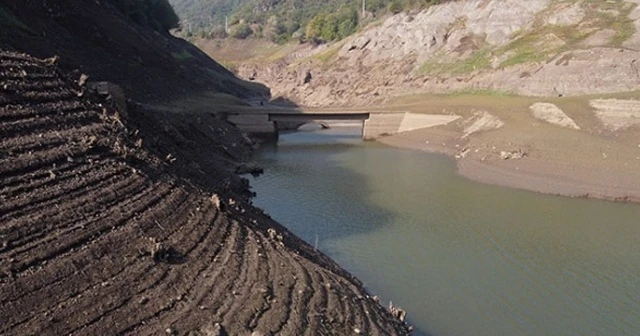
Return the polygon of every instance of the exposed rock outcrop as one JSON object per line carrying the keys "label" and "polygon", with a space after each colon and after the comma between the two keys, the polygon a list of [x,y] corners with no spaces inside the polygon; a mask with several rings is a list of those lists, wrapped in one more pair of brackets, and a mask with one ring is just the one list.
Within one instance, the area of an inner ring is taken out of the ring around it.
{"label": "exposed rock outcrop", "polygon": [[500,157],[502,160],[521,159],[527,157],[528,154],[520,149],[516,150],[510,151],[501,151],[500,153]]}
{"label": "exposed rock outcrop", "polygon": [[533,23],[536,14],[547,6],[549,0],[537,0],[524,2],[516,0],[496,1],[470,0],[450,2],[444,5],[432,7],[416,15],[401,14],[391,17],[381,25],[366,31],[344,45],[338,54],[353,65],[357,62],[365,66],[372,66],[380,62],[397,61],[413,56],[418,63],[425,60],[437,52],[443,52],[461,55],[470,49],[465,44],[475,37],[493,46],[501,46],[509,42],[513,33],[526,28]]}
{"label": "exposed rock outcrop", "polygon": [[604,125],[608,129],[614,131],[623,130],[636,125],[640,125],[640,101],[636,100],[601,99],[591,100],[590,104],[595,110],[595,115]]}
{"label": "exposed rock outcrop", "polygon": [[463,132],[463,138],[465,138],[472,134],[497,129],[504,126],[504,122],[497,117],[492,115],[485,111],[479,111],[474,113],[473,117],[465,121],[466,125]]}
{"label": "exposed rock outcrop", "polygon": [[559,126],[578,130],[581,128],[559,108],[555,105],[550,103],[536,103],[532,105],[531,104],[530,108],[534,117],[543,121]]}

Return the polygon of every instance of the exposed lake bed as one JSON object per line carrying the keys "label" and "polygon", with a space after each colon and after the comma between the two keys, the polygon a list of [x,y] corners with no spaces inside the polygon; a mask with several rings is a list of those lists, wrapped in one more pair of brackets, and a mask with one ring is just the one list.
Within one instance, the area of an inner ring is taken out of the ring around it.
{"label": "exposed lake bed", "polygon": [[443,155],[398,149],[374,143],[361,143],[356,135],[337,138],[325,132],[286,133],[276,147],[265,147],[257,153],[256,159],[265,169],[265,175],[250,181],[257,195],[254,202],[295,233],[330,256],[363,281],[373,296],[378,294],[383,302],[391,301],[409,311],[409,319],[419,333],[440,335],[551,334],[559,335],[636,334],[640,328],[640,276],[640,254],[638,222],[640,205],[560,197],[487,185],[471,181],[457,174],[455,161]]}
{"label": "exposed lake bed", "polygon": [[[382,143],[396,147],[446,154],[455,159],[459,173],[475,181],[556,195],[584,198],[594,198],[626,202],[640,202],[640,129],[637,125],[640,97],[639,92],[621,93],[621,94],[549,98],[523,97],[494,93],[438,95],[420,95],[399,97],[386,108],[410,111],[416,113],[461,115],[460,120],[447,125],[407,132],[379,139]],[[543,118],[534,110],[541,105],[555,109],[571,127],[555,122],[553,118]],[[610,120],[602,116],[612,116]]]}

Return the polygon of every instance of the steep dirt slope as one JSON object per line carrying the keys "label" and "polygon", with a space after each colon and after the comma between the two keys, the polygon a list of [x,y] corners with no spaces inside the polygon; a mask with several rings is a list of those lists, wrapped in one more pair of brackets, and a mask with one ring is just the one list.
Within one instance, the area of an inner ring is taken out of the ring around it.
{"label": "steep dirt slope", "polygon": [[0,46],[10,50],[27,51],[32,55],[43,58],[58,56],[60,60],[60,67],[65,73],[75,70],[90,76],[89,81],[110,81],[122,86],[128,98],[144,101],[168,101],[186,96],[212,92],[228,93],[238,96],[268,95],[268,89],[261,85],[243,82],[203,53],[184,40],[134,24],[107,1],[59,0],[36,1],[32,0],[7,0],[0,3]]}
{"label": "steep dirt slope", "polygon": [[[0,51],[0,322],[0,334],[14,335],[45,334],[103,335],[214,334],[221,329],[232,335],[250,334],[255,331],[265,334],[311,335],[324,334],[352,334],[356,329],[365,334],[407,334],[406,327],[365,294],[359,282],[326,257],[318,253],[231,191],[207,189],[179,177],[184,171],[169,158],[158,158],[147,151],[146,146],[165,143],[149,130],[141,132],[126,127],[127,121],[103,102],[97,102],[81,88],[66,81],[50,63],[17,53]],[[240,135],[229,128],[231,139]],[[210,177],[222,181],[225,175]]]}

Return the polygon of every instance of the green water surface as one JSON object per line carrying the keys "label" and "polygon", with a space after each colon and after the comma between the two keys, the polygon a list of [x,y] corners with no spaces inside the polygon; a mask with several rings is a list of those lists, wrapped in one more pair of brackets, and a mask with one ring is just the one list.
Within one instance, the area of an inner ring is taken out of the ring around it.
{"label": "green water surface", "polygon": [[640,335],[640,205],[558,197],[480,184],[457,175],[454,161],[443,156],[393,148],[373,143],[360,143],[357,134],[334,132],[304,132],[282,135],[278,146],[266,146],[256,154],[256,159],[265,169],[265,174],[251,181],[257,196],[254,202],[295,233],[330,256],[363,281],[370,292],[380,297],[385,305],[389,301],[406,309],[419,335]]}

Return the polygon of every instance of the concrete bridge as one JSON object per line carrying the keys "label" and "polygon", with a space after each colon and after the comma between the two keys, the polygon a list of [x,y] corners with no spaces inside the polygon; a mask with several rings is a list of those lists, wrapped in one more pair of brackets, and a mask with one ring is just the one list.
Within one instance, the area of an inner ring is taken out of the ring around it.
{"label": "concrete bridge", "polygon": [[308,122],[331,121],[335,120],[362,122],[362,135],[364,140],[371,140],[386,135],[390,135],[406,131],[446,124],[460,117],[457,116],[420,114],[405,112],[385,112],[373,111],[369,112],[357,111],[318,111],[280,110],[257,110],[227,115],[227,120],[242,130],[258,136],[269,137],[277,137],[279,130],[293,130]]}

